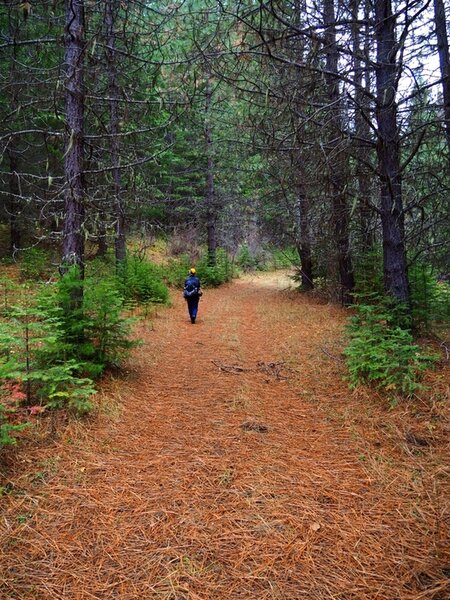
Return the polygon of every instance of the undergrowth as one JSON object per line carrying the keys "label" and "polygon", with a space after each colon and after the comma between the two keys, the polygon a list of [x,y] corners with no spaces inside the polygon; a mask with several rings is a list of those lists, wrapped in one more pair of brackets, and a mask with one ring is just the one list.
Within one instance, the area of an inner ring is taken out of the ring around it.
{"label": "undergrowth", "polygon": [[33,280],[38,281],[48,276],[51,270],[50,261],[50,254],[46,251],[38,247],[32,247],[21,252],[20,269],[21,277],[26,280]]}
{"label": "undergrowth", "polygon": [[[27,283],[17,284],[5,279],[1,281],[0,318],[0,408],[0,446],[13,443],[16,435],[23,429],[23,424],[14,423],[15,415],[25,410],[33,414],[63,408],[79,415],[89,413],[93,407],[92,399],[96,391],[95,381],[108,369],[120,367],[130,351],[138,342],[131,339],[133,320],[125,316],[127,309],[143,304],[169,302],[168,284],[182,286],[191,265],[186,257],[171,260],[164,266],[152,263],[136,250],[117,268],[112,254],[87,262],[84,280],[75,266],[57,280],[48,277],[51,269],[48,253],[38,247],[23,252],[20,263],[20,275]],[[218,285],[231,278],[234,272],[226,252],[218,250],[216,267],[208,266],[205,254],[196,265],[204,287]]]}
{"label": "undergrowth", "polygon": [[355,387],[360,383],[372,384],[377,388],[389,393],[409,396],[421,388],[420,377],[421,373],[432,365],[436,357],[424,354],[420,347],[415,343],[411,331],[404,325],[407,317],[401,308],[394,308],[381,305],[367,305],[363,304],[356,307],[357,314],[351,318],[348,330],[350,337],[350,342],[344,352],[347,358],[350,386]]}
{"label": "undergrowth", "polygon": [[151,302],[156,303],[167,304],[169,300],[169,292],[167,287],[164,283],[160,267],[136,255],[132,255],[127,258],[126,263],[120,267],[117,277],[118,288],[124,299],[145,303]]}
{"label": "undergrowth", "polygon": [[[411,326],[417,333],[439,333],[440,329],[450,326],[450,283],[443,281],[439,281],[439,273],[429,265],[418,263],[410,266],[408,274],[411,296]],[[356,276],[357,286],[355,290],[355,297],[360,304],[381,305],[385,302],[385,295],[383,283],[383,275],[382,256],[380,250],[373,250],[360,259],[356,268]]]}
{"label": "undergrowth", "polygon": [[428,354],[414,341],[414,335],[424,334],[439,337],[441,330],[445,331],[450,321],[450,287],[448,283],[439,281],[437,273],[428,265],[416,264],[409,268],[409,276],[411,295],[411,305],[409,310],[399,305],[395,306],[384,294],[383,285],[382,258],[380,251],[374,251],[367,254],[357,266],[357,280],[358,284],[355,294],[357,314],[352,318],[348,327],[350,342],[345,351],[349,373],[350,386],[354,387],[360,383],[368,383],[390,394],[409,396],[422,387],[420,382],[422,373],[434,363],[437,357]]}
{"label": "undergrowth", "polygon": [[8,412],[7,408],[0,402],[0,449],[2,446],[13,445],[17,443],[16,434],[21,431],[28,426],[28,423],[24,423],[16,424],[11,423],[5,416]]}
{"label": "undergrowth", "polygon": [[120,293],[120,285],[116,276],[81,279],[77,267],[72,267],[59,281],[36,286],[32,294],[28,286],[19,287],[20,295],[14,290],[13,304],[4,296],[0,324],[0,378],[3,382],[0,388],[1,425],[0,446],[11,442],[15,432],[21,431],[21,426],[12,425],[5,417],[14,415],[18,407],[25,407],[37,413],[57,408],[64,408],[79,415],[89,413],[93,407],[92,398],[95,393],[95,381],[107,369],[119,367],[126,358],[129,352],[138,342],[131,339],[133,319],[124,316],[125,297]]}
{"label": "undergrowth", "polygon": [[167,284],[179,288],[183,288],[185,280],[189,273],[191,267],[195,266],[197,274],[201,281],[202,287],[216,287],[232,279],[237,274],[234,266],[230,260],[226,251],[222,249],[218,249],[216,255],[216,265],[213,267],[208,265],[207,253],[203,252],[200,258],[194,266],[191,262],[187,254],[177,258],[170,258],[165,266],[161,268],[161,274]]}

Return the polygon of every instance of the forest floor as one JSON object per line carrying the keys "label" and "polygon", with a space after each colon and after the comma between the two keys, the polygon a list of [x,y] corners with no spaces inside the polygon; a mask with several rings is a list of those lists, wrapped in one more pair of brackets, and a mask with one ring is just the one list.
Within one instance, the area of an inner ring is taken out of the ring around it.
{"label": "forest floor", "polygon": [[126,373],[108,378],[98,396],[99,408],[94,418],[62,422],[56,434],[44,418],[33,440],[9,451],[3,471],[0,523],[0,599],[273,599],[444,599],[450,596],[449,460],[448,372],[442,364],[429,376],[430,392],[392,408],[387,399],[366,388],[348,391],[342,359],[343,329],[347,314],[343,309],[287,289],[289,281],[283,274],[265,274],[241,279],[203,294],[197,323],[191,326],[181,294],[177,292],[172,305],[136,326],[144,344],[135,350]]}

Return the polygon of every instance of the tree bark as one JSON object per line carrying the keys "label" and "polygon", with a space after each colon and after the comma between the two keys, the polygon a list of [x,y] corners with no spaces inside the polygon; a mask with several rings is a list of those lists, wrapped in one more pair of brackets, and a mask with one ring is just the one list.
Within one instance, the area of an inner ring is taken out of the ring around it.
{"label": "tree bark", "polygon": [[298,187],[297,200],[294,206],[294,220],[295,224],[294,229],[294,241],[300,260],[301,291],[308,291],[314,288],[313,277],[313,267],[311,245],[310,225],[309,220],[309,202],[301,186]]}
{"label": "tree bark", "polygon": [[434,7],[436,31],[436,35],[438,46],[438,50],[442,83],[444,107],[443,106],[444,116],[444,121],[448,148],[450,153],[450,58],[445,9],[443,0],[434,0]]}
{"label": "tree bark", "polygon": [[346,174],[348,170],[346,153],[338,146],[342,143],[341,128],[340,99],[338,66],[339,52],[336,43],[336,34],[334,0],[324,0],[324,21],[326,26],[325,35],[326,71],[325,77],[330,114],[327,144],[327,160],[334,226],[334,232],[341,289],[341,300],[344,305],[352,304],[352,292],[354,288],[354,278],[349,239],[349,213],[347,205],[346,190],[347,185]]}
{"label": "tree bark", "polygon": [[83,163],[84,147],[84,35],[84,0],[66,0],[66,13],[65,54],[64,65],[66,77],[66,135],[64,169],[65,177],[65,200],[63,238],[62,265],[63,272],[70,265],[78,265],[82,278],[84,274],[84,235],[83,228],[85,212],[84,203]]}
{"label": "tree bark", "polygon": [[20,208],[20,191],[18,169],[18,159],[14,147],[14,143],[12,140],[7,152],[9,160],[9,198],[7,208],[9,223],[10,236],[9,253],[12,258],[19,249],[20,249],[22,240],[19,215]]}
{"label": "tree bark", "polygon": [[[373,247],[375,242],[373,230],[371,223],[373,216],[373,212],[370,206],[370,193],[371,189],[370,180],[361,158],[365,157],[369,151],[371,134],[369,122],[370,110],[367,93],[370,92],[370,65],[368,64],[370,36],[369,27],[366,23],[363,40],[364,52],[361,47],[361,34],[359,20],[361,0],[351,0],[352,23],[352,44],[356,107],[355,116],[355,146],[356,165],[355,171],[357,186],[360,232],[362,249],[365,253]],[[369,23],[369,0],[362,0],[365,22]],[[362,61],[361,56],[368,57]]]}
{"label": "tree bark", "polygon": [[377,49],[376,82],[377,93],[376,114],[378,132],[377,151],[381,184],[381,213],[383,244],[384,281],[385,291],[396,300],[409,306],[410,298],[405,247],[404,224],[404,216],[402,198],[402,186],[400,166],[400,149],[399,130],[397,118],[396,90],[399,66],[396,60],[395,17],[392,12],[391,0],[375,0],[375,22]]}
{"label": "tree bark", "polygon": [[[296,164],[296,175],[298,183],[297,201],[294,207],[295,229],[295,244],[300,260],[301,291],[309,291],[314,288],[310,217],[310,202],[305,192],[303,183],[306,179],[304,166],[305,160],[303,153],[302,146],[305,136],[305,125],[302,118],[297,118],[296,139],[298,149],[293,160]],[[300,35],[293,40],[294,60],[303,63],[305,59],[305,41]],[[295,23],[298,30],[302,28],[302,19],[306,9],[306,0],[295,0]],[[299,98],[303,99],[302,88],[302,73],[297,69],[296,81],[299,92]],[[297,102],[297,111],[300,116],[304,107],[304,100]]]}
{"label": "tree bark", "polygon": [[121,200],[120,148],[118,135],[119,129],[119,92],[116,62],[118,58],[115,51],[116,43],[115,27],[120,6],[120,0],[107,0],[106,7],[105,21],[107,33],[107,57],[109,92],[110,99],[109,104],[110,115],[109,132],[111,135],[111,150],[113,185],[113,209],[115,220],[115,256],[117,269],[126,259],[126,248],[125,215],[123,204]]}
{"label": "tree bark", "polygon": [[[9,245],[9,253],[12,258],[18,249],[20,249],[22,241],[22,234],[19,215],[21,208],[21,197],[19,175],[19,155],[16,138],[12,136],[9,141],[6,152],[9,162],[9,195],[6,206],[8,216],[10,236]],[[14,41],[9,70],[9,77],[11,82],[14,82],[12,89],[10,100],[10,108],[13,115],[19,106],[19,86],[15,84],[18,78],[16,72],[17,50],[16,41],[20,40],[20,28],[18,14],[12,14],[11,8],[16,12],[14,7],[9,6],[10,10],[8,16],[10,37]]]}
{"label": "tree bark", "polygon": [[205,92],[205,102],[206,100],[205,112],[204,133],[205,137],[207,161],[206,201],[207,238],[208,262],[208,266],[216,266],[217,256],[217,236],[216,232],[217,212],[215,200],[214,179],[213,139],[212,138],[210,118],[212,99],[212,92],[210,78],[210,74],[208,71]]}
{"label": "tree bark", "polygon": [[98,247],[97,251],[96,256],[100,258],[104,258],[107,254],[108,249],[107,236],[107,227],[106,229],[107,217],[105,212],[102,208],[98,214],[97,237],[97,243]]}

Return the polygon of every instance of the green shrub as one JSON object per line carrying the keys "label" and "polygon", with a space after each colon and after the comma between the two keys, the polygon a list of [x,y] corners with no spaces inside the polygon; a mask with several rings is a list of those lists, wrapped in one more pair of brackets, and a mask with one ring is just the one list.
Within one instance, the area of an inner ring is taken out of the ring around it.
{"label": "green shrub", "polygon": [[438,282],[436,272],[428,265],[415,265],[409,269],[409,277],[411,289],[411,300],[413,321],[415,328],[422,329],[428,332],[433,328],[433,325],[439,323],[446,324],[450,324],[450,285],[445,282]]}
{"label": "green shrub", "polygon": [[355,277],[356,285],[353,296],[363,303],[377,304],[384,302],[383,260],[380,248],[376,248],[359,257],[356,261],[355,266]]}
{"label": "green shrub", "polygon": [[197,265],[197,273],[201,281],[203,287],[216,287],[232,279],[235,274],[235,270],[225,250],[219,248],[216,253],[216,266],[212,267],[208,265],[208,258],[207,253],[204,253]]}
{"label": "green shrub", "polygon": [[49,318],[46,312],[32,306],[27,308],[21,307],[13,307],[8,322],[0,322],[0,378],[12,382],[21,388],[15,395],[16,400],[30,404],[38,402],[51,408],[56,406],[55,400],[58,399],[58,407],[62,406],[65,398],[65,406],[78,413],[87,412],[92,407],[87,398],[94,393],[93,382],[89,379],[80,377],[75,374],[81,370],[81,365],[72,360],[67,360],[61,352],[63,345],[58,343],[60,322],[53,316]]}
{"label": "green shrub", "polygon": [[357,307],[358,313],[352,318],[348,328],[350,336],[350,342],[345,351],[351,388],[361,383],[373,383],[377,388],[406,395],[410,395],[421,386],[418,382],[420,373],[432,364],[434,357],[424,356],[419,346],[414,343],[411,332],[399,325],[402,317],[397,314],[395,309],[391,310],[378,306],[361,305]]}
{"label": "green shrub", "polygon": [[177,287],[181,289],[189,273],[189,269],[194,265],[196,269],[197,273],[203,287],[216,287],[229,280],[235,275],[235,270],[226,252],[222,249],[218,249],[216,255],[216,267],[208,266],[208,260],[207,253],[203,252],[201,257],[195,265],[191,261],[186,254],[176,259],[169,259],[168,263],[161,271],[163,277],[167,284]]}
{"label": "green shrub", "polygon": [[106,279],[95,283],[86,282],[83,305],[85,326],[83,331],[85,339],[92,345],[92,355],[95,363],[110,367],[118,367],[127,356],[130,349],[138,343],[130,339],[133,320],[122,317],[123,299],[117,290],[115,281]]}
{"label": "green shrub", "polygon": [[28,423],[16,424],[12,424],[8,422],[5,416],[7,414],[7,410],[5,406],[0,402],[0,449],[4,446],[17,444],[16,443],[15,433],[21,431],[29,425]]}
{"label": "green shrub", "polygon": [[294,267],[298,267],[300,261],[298,252],[295,247],[289,247],[284,249],[274,248],[270,248],[270,263],[268,266],[275,269],[288,269]]}
{"label": "green shrub", "polygon": [[[90,396],[95,392],[92,379],[99,376],[105,368],[119,366],[130,350],[137,342],[130,339],[132,320],[122,317],[123,300],[117,289],[116,280],[111,278],[98,281],[91,279],[81,280],[77,268],[73,267],[56,283],[46,285],[35,301],[30,301],[28,307],[18,306],[9,308],[8,320],[0,321],[0,378],[18,382],[22,387],[27,404],[37,401],[51,408],[64,406],[78,413],[88,412],[91,408]],[[80,301],[74,303],[74,297]]]}
{"label": "green shrub", "polygon": [[16,304],[16,300],[21,291],[22,286],[18,284],[10,278],[6,277],[5,278],[1,277],[0,280],[0,315],[7,316],[12,305]]}
{"label": "green shrub", "polygon": [[[128,355],[129,350],[138,343],[130,339],[133,320],[122,316],[124,301],[117,287],[117,278],[96,280],[91,277],[81,281],[77,268],[74,267],[57,283],[40,296],[40,309],[45,316],[45,322],[53,325],[53,335],[39,352],[41,364],[59,364],[61,358],[76,361],[79,366],[79,370],[94,378],[98,377],[105,368],[118,366]],[[73,293],[83,298],[80,306],[73,306]]]}
{"label": "green shrub", "polygon": [[121,271],[118,276],[118,289],[125,299],[131,299],[145,303],[149,302],[166,304],[169,300],[169,291],[162,279],[161,268],[146,260],[135,256],[130,256],[122,267]]}
{"label": "green shrub", "polygon": [[[98,377],[105,368],[118,366],[138,342],[130,339],[133,320],[122,316],[124,301],[117,288],[117,278],[104,278],[99,281],[89,278],[82,281],[77,267],[72,267],[58,282],[45,285],[35,300],[31,295],[24,296],[28,306],[8,306],[7,319],[0,319],[0,379],[10,382],[16,388],[15,401],[27,404],[39,403],[49,409],[65,408],[78,414],[85,414],[93,409],[92,397],[95,393],[93,378]],[[14,432],[21,430],[26,425],[12,425],[5,420],[5,407],[0,404],[0,446],[14,443]]]}
{"label": "green shrub", "polygon": [[[416,264],[410,267],[408,274],[411,292],[412,324],[413,328],[430,332],[435,324],[450,322],[450,284],[438,281],[436,272],[430,265]],[[385,300],[383,277],[383,261],[380,249],[375,249],[358,260],[356,264],[356,287],[354,295],[361,303],[382,305]]]}
{"label": "green shrub", "polygon": [[75,374],[80,370],[80,365],[73,360],[69,360],[64,363],[52,366],[46,369],[34,372],[30,376],[31,380],[40,383],[39,392],[39,397],[43,400],[46,407],[51,409],[62,408],[67,408],[78,414],[84,414],[89,412],[94,408],[90,398],[96,393],[93,381],[89,378],[83,377],[79,377]]}
{"label": "green shrub", "polygon": [[86,262],[85,271],[85,277],[88,279],[92,278],[97,280],[104,277],[109,278],[113,277],[116,272],[116,267],[115,256],[113,251],[108,251],[105,256],[97,257]]}
{"label": "green shrub", "polygon": [[35,247],[23,251],[21,259],[20,268],[21,276],[25,279],[38,280],[42,279],[48,275],[50,268],[50,258],[48,252],[39,248]]}
{"label": "green shrub", "polygon": [[164,268],[162,274],[164,280],[168,285],[180,288],[182,288],[190,268],[191,268],[191,261],[187,255],[182,255],[181,257],[174,259],[175,258],[170,258]]}
{"label": "green shrub", "polygon": [[24,400],[30,403],[35,390],[32,383],[31,373],[40,369],[36,356],[39,351],[49,340],[53,339],[50,331],[54,325],[45,323],[39,310],[32,303],[28,306],[11,306],[7,320],[0,322],[0,379],[20,382],[25,391]]}
{"label": "green shrub", "polygon": [[240,247],[236,257],[236,263],[238,267],[245,271],[250,271],[264,268],[264,262],[261,255],[257,256],[251,253],[249,248],[247,244],[242,244]]}

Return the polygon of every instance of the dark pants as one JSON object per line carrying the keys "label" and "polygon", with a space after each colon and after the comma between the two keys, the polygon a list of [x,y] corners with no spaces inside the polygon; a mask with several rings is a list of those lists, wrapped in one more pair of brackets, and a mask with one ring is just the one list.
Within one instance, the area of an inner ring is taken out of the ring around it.
{"label": "dark pants", "polygon": [[187,301],[188,309],[190,317],[195,319],[198,311],[199,297],[200,296],[196,295],[186,299]]}

